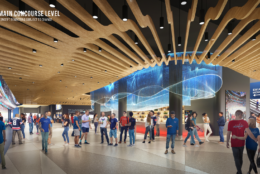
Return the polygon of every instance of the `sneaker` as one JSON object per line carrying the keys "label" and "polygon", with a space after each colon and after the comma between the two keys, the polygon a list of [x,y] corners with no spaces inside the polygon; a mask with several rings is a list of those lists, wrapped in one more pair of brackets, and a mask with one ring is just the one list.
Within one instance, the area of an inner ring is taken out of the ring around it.
{"label": "sneaker", "polygon": [[164,154],[168,154],[168,150],[166,150]]}
{"label": "sneaker", "polygon": [[83,144],[91,144],[87,142],[86,142]]}
{"label": "sneaker", "polygon": [[209,140],[207,139],[204,141],[209,142]]}
{"label": "sneaker", "polygon": [[7,169],[5,168],[7,167],[2,167],[3,170]]}
{"label": "sneaker", "polygon": [[107,144],[110,146],[113,146],[113,144],[111,143]]}
{"label": "sneaker", "polygon": [[155,142],[154,138],[152,141]]}
{"label": "sneaker", "polygon": [[150,143],[151,143],[151,141],[147,142]]}
{"label": "sneaker", "polygon": [[126,144],[126,141],[123,142]]}
{"label": "sneaker", "polygon": [[15,143],[12,143],[12,145],[15,145]]}
{"label": "sneaker", "polygon": [[82,143],[83,142],[78,143],[81,145]]}
{"label": "sneaker", "polygon": [[117,144],[113,145],[116,147],[119,145]]}
{"label": "sneaker", "polygon": [[145,143],[145,141],[141,142],[144,143]]}
{"label": "sneaker", "polygon": [[103,142],[99,143],[102,144],[103,144]]}
{"label": "sneaker", "polygon": [[199,142],[200,145],[204,143],[205,142]]}
{"label": "sneaker", "polygon": [[132,144],[132,146],[135,146],[135,144]]}
{"label": "sneaker", "polygon": [[120,144],[121,144],[121,140],[120,142],[117,143]]}
{"label": "sneaker", "polygon": [[194,144],[189,144],[192,145],[196,145]]}
{"label": "sneaker", "polygon": [[78,148],[81,148],[80,144],[79,146],[78,144]]}
{"label": "sneaker", "polygon": [[19,144],[24,144],[20,142]]}
{"label": "sneaker", "polygon": [[45,154],[47,154],[47,151],[45,151]]}
{"label": "sneaker", "polygon": [[175,151],[173,149],[171,150],[172,154],[175,154]]}
{"label": "sneaker", "polygon": [[133,145],[130,144],[128,145],[127,146],[127,147],[131,147]]}

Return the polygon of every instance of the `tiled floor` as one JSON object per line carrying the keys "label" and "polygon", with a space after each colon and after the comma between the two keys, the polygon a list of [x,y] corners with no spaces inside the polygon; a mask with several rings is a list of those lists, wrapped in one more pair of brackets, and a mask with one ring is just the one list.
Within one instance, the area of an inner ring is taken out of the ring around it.
{"label": "tiled floor", "polygon": [[[185,174],[192,173],[202,174],[206,173],[215,174],[231,174],[236,172],[231,149],[227,149],[224,145],[217,144],[218,137],[210,137],[211,142],[198,146],[190,146],[188,141],[186,147],[182,147],[183,141],[175,141],[175,148],[176,154],[164,154],[165,148],[165,137],[156,138],[156,142],[142,144],[143,135],[137,134],[136,147],[129,147],[125,144],[122,144],[117,147],[112,147],[105,144],[100,144],[100,134],[95,134],[92,129],[88,137],[89,145],[82,145],[82,149],[74,148],[73,137],[70,136],[70,146],[64,148],[62,135],[63,129],[60,124],[56,123],[53,128],[53,134],[52,141],[53,145],[49,146],[48,154],[46,156],[41,150],[41,136],[34,134],[29,136],[27,124],[26,131],[26,138],[23,145],[18,145],[18,141],[16,137],[16,144],[10,146],[5,158],[6,158],[7,170],[0,170],[1,174],[61,174],[66,173],[70,174],[85,173],[92,174],[96,173],[103,174],[118,173],[122,174],[127,173],[133,173],[137,174],[142,173],[156,174],[161,173]],[[249,162],[245,152],[244,157],[243,172],[247,173]],[[69,134],[73,131],[71,128]]]}

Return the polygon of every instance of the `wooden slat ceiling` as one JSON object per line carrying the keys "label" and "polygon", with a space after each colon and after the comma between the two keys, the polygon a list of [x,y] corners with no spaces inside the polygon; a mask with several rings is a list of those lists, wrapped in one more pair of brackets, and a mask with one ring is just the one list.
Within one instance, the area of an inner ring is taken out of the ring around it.
{"label": "wooden slat ceiling", "polygon": [[[251,41],[251,37],[260,30],[260,22],[257,22],[241,36],[241,31],[253,21],[260,18],[259,0],[248,0],[242,7],[231,7],[225,15],[223,11],[227,4],[228,0],[218,0],[216,6],[208,8],[205,15],[205,23],[201,27],[193,46],[193,51],[191,55],[185,56],[189,39],[192,29],[191,23],[194,22],[198,4],[198,0],[193,0],[187,16],[185,35],[183,48],[184,56],[176,57],[177,50],[175,41],[176,35],[174,28],[179,25],[175,19],[170,0],[165,0],[164,6],[167,16],[167,21],[170,26],[173,53],[175,58],[168,57],[155,26],[154,21],[149,15],[143,14],[137,0],[125,0],[135,19],[122,20],[107,0],[92,0],[111,23],[110,25],[103,25],[92,17],[91,12],[87,11],[76,0],[58,0],[56,1],[92,30],[90,31],[81,26],[76,22],[61,12],[59,17],[52,16],[52,20],[60,26],[73,33],[75,37],[71,36],[46,22],[38,21],[5,22],[0,20],[0,72],[19,102],[25,104],[57,104],[90,105],[90,96],[85,94],[109,84],[136,71],[164,63],[168,65],[169,61],[182,60],[183,64],[187,58],[190,63],[195,59],[198,64],[202,62],[217,64],[230,68],[249,77],[260,80],[260,58],[260,36],[256,36],[256,40]],[[219,19],[222,14],[224,16],[206,46],[201,56],[197,56],[196,53],[202,43],[202,39],[210,21]],[[31,8],[40,11],[54,10],[45,0],[21,0]],[[241,21],[234,27],[232,35],[227,35],[223,42],[218,46],[214,46],[229,22],[234,19]],[[149,29],[157,47],[160,56],[157,55],[139,27]],[[0,0],[0,11],[19,11],[18,7],[5,0]],[[137,36],[142,46],[136,45],[128,33],[129,29]],[[211,58],[206,57],[209,51],[213,52]],[[8,18],[10,16],[2,16],[1,19]],[[53,42],[54,38],[58,39],[57,43]],[[88,52],[82,52],[85,47]],[[32,49],[38,50],[33,54]]]}

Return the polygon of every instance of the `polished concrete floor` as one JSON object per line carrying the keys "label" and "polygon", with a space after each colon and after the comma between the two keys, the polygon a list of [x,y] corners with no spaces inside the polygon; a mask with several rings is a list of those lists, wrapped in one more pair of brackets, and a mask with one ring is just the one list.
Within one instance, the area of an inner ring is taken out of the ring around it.
{"label": "polished concrete floor", "polygon": [[[156,138],[156,142],[142,144],[143,135],[137,134],[136,147],[127,147],[127,144],[122,144],[117,147],[109,146],[105,144],[100,144],[101,141],[100,134],[95,134],[93,128],[90,132],[88,138],[89,145],[82,145],[82,148],[74,148],[73,137],[69,136],[71,141],[69,146],[65,147],[62,136],[63,129],[60,124],[55,123],[53,129],[52,145],[49,148],[47,156],[41,150],[41,136],[35,134],[35,126],[33,135],[29,135],[28,124],[26,127],[26,138],[23,145],[19,145],[16,136],[16,144],[10,146],[5,156],[7,170],[0,169],[0,174],[61,174],[66,173],[70,174],[85,173],[91,174],[98,173],[103,174],[118,173],[122,174],[129,173],[133,173],[137,174],[142,173],[156,174],[161,173],[188,174],[193,173],[202,174],[206,173],[215,174],[235,174],[236,170],[231,149],[227,149],[224,145],[217,144],[218,137],[210,137],[211,141],[200,146],[190,146],[187,141],[187,147],[183,147],[183,141],[175,141],[175,148],[176,154],[164,154],[165,148],[165,137]],[[246,154],[244,150],[244,156],[243,173],[247,173],[249,166],[249,162]],[[73,131],[71,128],[69,134]],[[11,139],[11,137],[6,138]]]}

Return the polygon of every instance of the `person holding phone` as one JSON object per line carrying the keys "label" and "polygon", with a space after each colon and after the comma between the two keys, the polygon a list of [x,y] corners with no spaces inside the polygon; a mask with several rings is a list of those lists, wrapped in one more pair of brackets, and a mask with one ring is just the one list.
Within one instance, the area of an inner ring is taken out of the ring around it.
{"label": "person holding phone", "polygon": [[172,150],[172,154],[175,154],[174,147],[175,140],[176,136],[178,137],[179,126],[179,122],[178,118],[175,117],[175,113],[176,112],[172,111],[170,113],[170,118],[168,118],[166,122],[167,134],[166,145],[166,149],[165,154],[167,154],[168,153],[169,143],[172,138],[172,142],[171,146]]}

